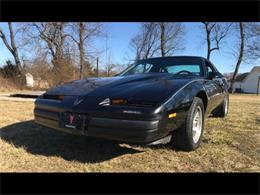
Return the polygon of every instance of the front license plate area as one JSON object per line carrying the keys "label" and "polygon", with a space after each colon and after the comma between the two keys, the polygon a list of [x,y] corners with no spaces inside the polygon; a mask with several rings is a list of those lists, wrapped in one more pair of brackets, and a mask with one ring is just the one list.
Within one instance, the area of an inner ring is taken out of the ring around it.
{"label": "front license plate area", "polygon": [[60,126],[64,128],[72,129],[77,130],[84,130],[86,125],[86,115],[79,114],[67,112],[63,113],[62,112],[60,119]]}

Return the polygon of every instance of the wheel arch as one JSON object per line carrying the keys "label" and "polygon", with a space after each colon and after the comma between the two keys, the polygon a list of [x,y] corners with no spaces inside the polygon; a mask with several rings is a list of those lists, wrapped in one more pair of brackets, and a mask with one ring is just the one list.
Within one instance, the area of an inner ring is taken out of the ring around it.
{"label": "wheel arch", "polygon": [[200,97],[198,98],[202,99],[204,107],[204,111],[206,111],[208,104],[208,97],[205,91],[201,90],[203,91],[199,91],[196,95],[195,97]]}

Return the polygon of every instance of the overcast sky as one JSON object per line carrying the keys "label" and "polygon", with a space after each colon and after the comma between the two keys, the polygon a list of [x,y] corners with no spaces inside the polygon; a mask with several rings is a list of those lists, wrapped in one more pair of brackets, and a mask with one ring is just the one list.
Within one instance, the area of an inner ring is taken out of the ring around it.
{"label": "overcast sky", "polygon": [[[128,22],[112,22],[110,23],[105,23],[105,29],[107,32],[109,38],[107,40],[103,38],[98,38],[94,43],[95,48],[101,50],[105,50],[107,43],[107,49],[108,47],[111,54],[111,62],[115,63],[126,64],[128,59],[127,55],[128,56],[133,54],[129,46],[129,43],[132,37],[134,37],[138,32],[140,23]],[[181,52],[175,54],[177,55],[183,55],[206,56],[206,45],[204,41],[205,33],[202,28],[202,24],[198,22],[192,23],[184,23],[186,32],[184,39],[184,43],[185,49]],[[225,43],[220,51],[216,51],[212,53],[211,60],[219,70],[219,71],[223,73],[230,72],[234,72],[234,66],[236,59],[232,55],[232,51],[236,42],[237,42],[237,38],[234,33],[227,38]],[[0,42],[0,66],[5,63],[7,59],[13,60],[13,59],[10,53],[5,47],[1,39]],[[239,72],[247,72],[251,70],[254,65],[260,65],[260,60],[254,64],[242,64]],[[0,23],[0,28],[1,26],[6,33],[7,31],[7,23]],[[105,63],[105,52],[103,52],[103,57],[101,60],[101,65]]]}

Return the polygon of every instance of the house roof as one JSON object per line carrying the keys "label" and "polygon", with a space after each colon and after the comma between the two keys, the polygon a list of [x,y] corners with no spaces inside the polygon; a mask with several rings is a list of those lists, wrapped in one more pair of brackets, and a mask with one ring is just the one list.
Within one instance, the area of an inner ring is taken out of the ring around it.
{"label": "house roof", "polygon": [[249,73],[248,71],[247,73],[243,73],[238,75],[237,77],[236,75],[235,82],[241,82],[246,78]]}
{"label": "house roof", "polygon": [[251,69],[251,73],[253,71],[260,72],[260,66],[254,66],[252,70]]}
{"label": "house roof", "polygon": [[[243,82],[246,78],[247,76],[253,72],[259,72],[260,74],[260,66],[254,66],[251,70],[250,72],[242,73],[243,74],[238,74],[235,79],[235,82]],[[231,76],[230,78],[228,77],[227,76],[229,82],[231,80]]]}
{"label": "house roof", "polygon": [[259,72],[260,74],[260,66],[254,66],[251,70],[250,72],[241,74],[240,75],[236,77],[235,81],[239,82],[243,82],[246,78],[247,76],[253,72]]}

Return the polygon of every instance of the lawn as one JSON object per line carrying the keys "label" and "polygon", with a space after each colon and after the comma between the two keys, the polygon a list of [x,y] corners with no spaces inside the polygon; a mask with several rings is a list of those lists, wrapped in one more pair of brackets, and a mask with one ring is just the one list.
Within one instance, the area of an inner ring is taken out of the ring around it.
{"label": "lawn", "polygon": [[205,122],[205,131],[202,145],[198,150],[191,152],[175,151],[170,145],[146,146],[131,145],[105,140],[76,136],[59,132],[33,123],[33,112],[34,104],[30,102],[0,101],[0,108],[1,112],[0,123],[0,172],[260,172],[260,96],[252,95],[230,95],[230,108],[228,117],[224,119],[218,118],[207,118]]}

